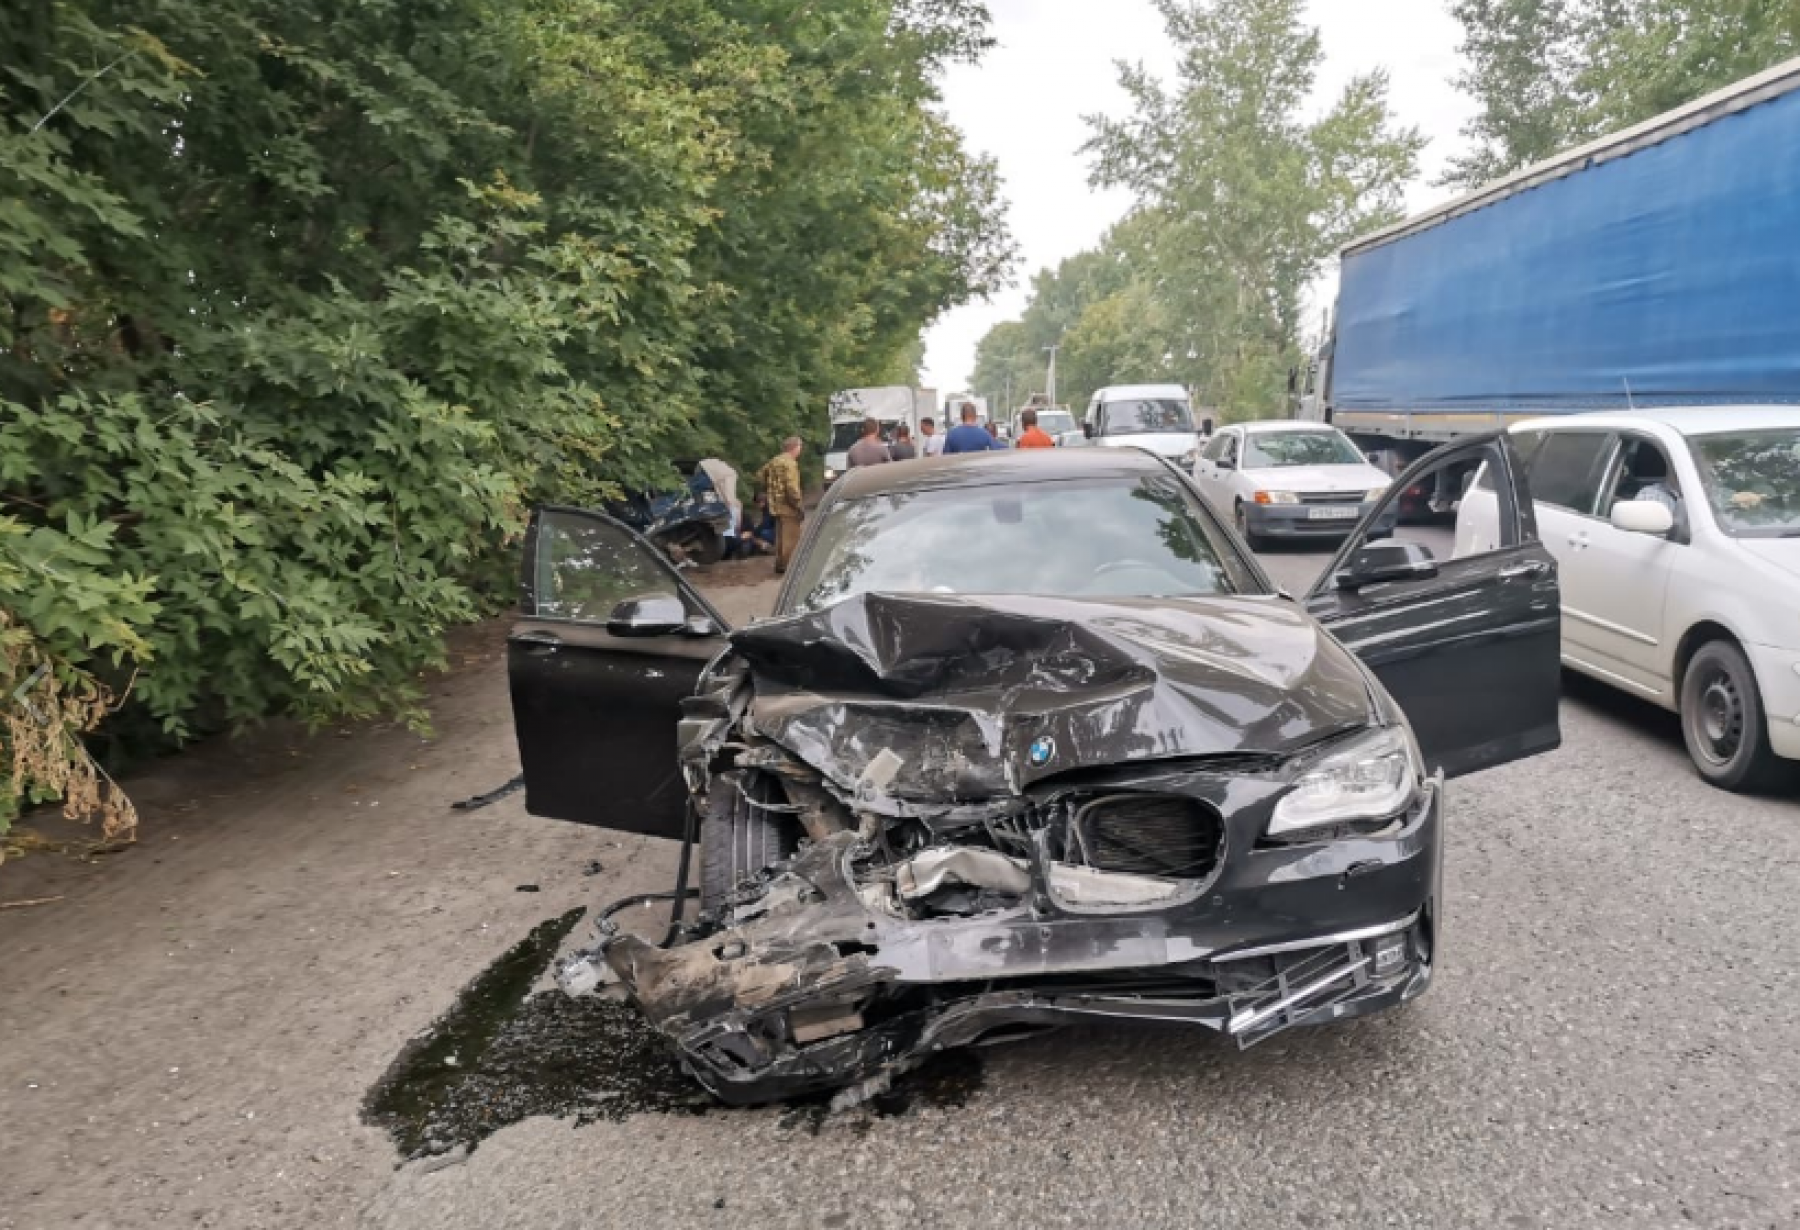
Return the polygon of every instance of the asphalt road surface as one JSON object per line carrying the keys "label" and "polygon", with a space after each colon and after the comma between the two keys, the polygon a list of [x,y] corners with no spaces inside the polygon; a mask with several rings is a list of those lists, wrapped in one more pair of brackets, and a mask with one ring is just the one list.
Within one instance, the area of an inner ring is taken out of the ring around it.
{"label": "asphalt road surface", "polygon": [[[1203,1033],[1151,1026],[1084,1028],[988,1051],[954,1096],[919,1099],[901,1114],[811,1120],[775,1111],[635,1116],[580,1128],[542,1117],[497,1133],[460,1166],[401,1170],[368,1214],[382,1227],[674,1225],[759,1226],[1323,1226],[1792,1226],[1800,1224],[1800,956],[1800,809],[1792,799],[1743,800],[1708,789],[1690,771],[1671,719],[1597,689],[1571,684],[1561,752],[1452,784],[1442,965],[1433,991],[1401,1013],[1335,1028],[1291,1032],[1247,1052]],[[1268,561],[1284,584],[1302,590],[1326,560],[1321,552],[1278,551]]]}

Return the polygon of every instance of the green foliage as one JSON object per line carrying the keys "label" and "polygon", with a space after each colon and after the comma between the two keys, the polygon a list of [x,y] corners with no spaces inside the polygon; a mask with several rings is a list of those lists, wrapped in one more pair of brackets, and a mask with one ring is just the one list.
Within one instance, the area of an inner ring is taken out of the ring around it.
{"label": "green foliage", "polygon": [[1795,0],[1608,0],[1592,13],[1583,31],[1588,49],[1581,86],[1591,101],[1590,128],[1599,133],[1636,123],[1800,54],[1800,3]]}
{"label": "green foliage", "polygon": [[[1166,367],[1157,351],[1159,331],[1150,326],[1155,306],[1132,280],[1127,236],[1142,229],[1142,216],[1113,230],[1095,250],[1080,253],[1033,277],[1029,302],[1022,319],[997,324],[978,344],[973,388],[997,407],[1014,410],[1031,396],[1046,391],[1048,346],[1058,345],[1057,400],[1074,406],[1078,415],[1093,391],[1111,382],[1163,379]],[[1003,405],[1010,389],[1012,405]]]}
{"label": "green foliage", "polygon": [[1476,100],[1480,111],[1464,130],[1471,147],[1451,160],[1439,183],[1471,188],[1551,156],[1566,146],[1585,123],[1575,84],[1582,70],[1576,52],[1580,0],[1455,0],[1450,9],[1465,29],[1462,52],[1469,65],[1456,82]]}
{"label": "green foliage", "polygon": [[[935,110],[935,71],[986,47],[985,10],[967,0],[852,0],[800,9],[776,0],[282,0],[63,0],[0,16],[0,517],[0,607],[10,639],[0,697],[46,662],[81,695],[131,696],[127,720],[175,739],[280,712],[319,722],[389,712],[421,721],[419,673],[439,663],[444,629],[496,607],[509,593],[505,547],[533,501],[580,503],[674,480],[673,459],[710,453],[759,464],[785,435],[816,424],[830,390],[872,382],[906,363],[933,317],[998,282],[1010,260],[991,164],[969,155]],[[58,783],[15,766],[0,782],[0,820]]]}
{"label": "green foliage", "polygon": [[1394,125],[1384,74],[1353,79],[1323,116],[1308,119],[1308,101],[1323,54],[1316,31],[1303,24],[1303,0],[1157,0],[1178,57],[1177,81],[1169,88],[1138,67],[1121,69],[1134,112],[1124,119],[1095,118],[1088,150],[1096,156],[1095,183],[1132,189],[1138,207],[1099,247],[1039,276],[1023,321],[999,327],[981,346],[976,384],[986,392],[1008,373],[1027,381],[1042,346],[1061,341],[1059,397],[1076,405],[1102,384],[1172,381],[1192,386],[1200,403],[1242,418],[1279,412],[1285,403],[1288,373],[1299,364],[1300,300],[1306,284],[1342,243],[1397,216],[1403,187],[1414,173],[1422,141],[1415,131]]}
{"label": "green foliage", "polygon": [[1456,0],[1451,9],[1465,29],[1463,48],[1471,67],[1458,81],[1478,102],[1480,112],[1465,132],[1473,141],[1472,151],[1453,162],[1443,182],[1470,188],[1544,159],[1565,148],[1655,116],[1800,53],[1800,0]]}

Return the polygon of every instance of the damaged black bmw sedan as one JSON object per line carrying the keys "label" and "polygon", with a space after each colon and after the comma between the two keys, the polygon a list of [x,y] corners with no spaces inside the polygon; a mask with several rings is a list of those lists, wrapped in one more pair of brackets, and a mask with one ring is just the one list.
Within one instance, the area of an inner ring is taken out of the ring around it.
{"label": "damaged black bmw sedan", "polygon": [[1143,451],[1075,450],[922,460],[850,472],[813,516],[772,618],[734,631],[655,549],[611,519],[575,509],[540,509],[528,538],[524,613],[511,638],[508,663],[530,812],[684,842],[669,934],[647,939],[602,919],[598,944],[562,968],[565,990],[616,980],[715,1096],[740,1105],[836,1089],[853,1100],[936,1051],[1097,1018],[1190,1022],[1250,1044],[1286,1028],[1361,1016],[1414,999],[1431,983],[1440,926],[1445,779],[1557,746],[1559,608],[1554,562],[1537,540],[1530,500],[1507,440],[1490,437],[1440,451],[1395,484],[1390,500],[1440,466],[1488,463],[1508,523],[1494,552],[1439,562],[1419,543],[1369,540],[1387,509],[1380,503],[1303,600],[1282,593],[1176,468]]}

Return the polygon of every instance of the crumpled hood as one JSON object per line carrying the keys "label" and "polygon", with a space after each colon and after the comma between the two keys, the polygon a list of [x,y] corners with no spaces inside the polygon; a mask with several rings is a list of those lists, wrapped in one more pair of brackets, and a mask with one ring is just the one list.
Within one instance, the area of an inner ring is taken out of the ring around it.
{"label": "crumpled hood", "polygon": [[812,613],[759,624],[732,634],[732,643],[753,674],[755,728],[847,790],[854,789],[886,750],[900,761],[890,785],[861,791],[870,810],[962,803],[1016,793],[1034,781],[1078,768],[1189,756],[1284,752],[1374,720],[1368,688],[1353,658],[1300,609],[1279,598],[1235,598],[1102,600],[864,594]]}

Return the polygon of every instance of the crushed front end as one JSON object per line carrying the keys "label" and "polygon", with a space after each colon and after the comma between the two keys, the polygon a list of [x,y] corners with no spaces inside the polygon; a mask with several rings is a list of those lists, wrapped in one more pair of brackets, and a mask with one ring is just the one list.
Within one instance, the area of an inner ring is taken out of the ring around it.
{"label": "crushed front end", "polygon": [[[822,616],[743,635],[712,696],[697,702],[682,734],[698,806],[717,818],[755,810],[800,834],[797,851],[743,878],[667,946],[607,931],[597,953],[704,1086],[727,1103],[756,1103],[830,1090],[867,1091],[943,1048],[1014,1037],[1087,1017],[1177,1021],[1213,1028],[1249,1045],[1285,1028],[1366,1014],[1418,996],[1431,977],[1440,870],[1441,782],[1421,776],[1410,740],[1369,678],[1299,613],[1275,604],[1203,603],[1162,627],[1149,608],[1054,609],[1058,604],[864,598]],[[1291,679],[1245,665],[1247,640],[1286,662]]]}

